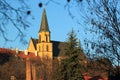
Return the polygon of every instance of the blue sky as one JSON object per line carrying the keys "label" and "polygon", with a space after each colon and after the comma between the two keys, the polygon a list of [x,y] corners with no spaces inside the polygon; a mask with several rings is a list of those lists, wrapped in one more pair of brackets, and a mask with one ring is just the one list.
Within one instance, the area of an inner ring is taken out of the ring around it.
{"label": "blue sky", "polygon": [[[68,9],[65,9],[64,5],[66,4],[65,0],[61,0],[64,2],[61,3],[60,1],[60,5],[53,3],[52,2],[47,5],[48,6],[43,5],[43,6],[41,9],[38,5],[38,4],[40,1],[41,0],[38,0],[34,1],[30,1],[32,2],[28,3],[31,11],[31,14],[32,16],[27,17],[27,19],[30,23],[30,28],[29,28],[25,31],[26,37],[25,37],[28,42],[28,44],[31,37],[34,38],[38,38],[38,31],[40,27],[41,20],[43,8],[47,9],[46,10],[47,17],[49,26],[51,33],[51,40],[61,41],[65,42],[68,36],[67,34],[71,31],[72,28],[76,31],[77,35],[77,37],[81,40],[81,44],[83,45],[83,41],[85,37],[84,26],[82,26],[78,24],[77,23],[75,19],[72,19],[67,10]],[[21,50],[27,49],[28,45],[29,44],[24,45],[17,39],[17,40],[13,42],[9,42],[4,44],[4,41],[1,37],[0,42],[0,47],[11,48],[19,48]],[[76,14],[74,15],[78,17],[80,16],[75,12],[77,11],[73,9],[73,14]],[[15,36],[15,32],[14,31],[14,35],[10,36],[12,35],[8,36],[8,37],[14,37]],[[82,23],[83,20],[80,17],[79,20]],[[12,32],[12,28],[10,28],[11,33]],[[10,26],[10,24],[7,25]],[[34,20],[33,18],[34,16]],[[79,33],[78,31],[79,29]]]}

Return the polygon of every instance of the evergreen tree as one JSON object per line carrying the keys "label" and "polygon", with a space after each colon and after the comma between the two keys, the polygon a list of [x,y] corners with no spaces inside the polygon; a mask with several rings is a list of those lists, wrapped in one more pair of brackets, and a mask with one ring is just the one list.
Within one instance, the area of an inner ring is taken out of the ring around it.
{"label": "evergreen tree", "polygon": [[81,64],[80,63],[80,53],[81,49],[80,45],[78,49],[78,44],[77,40],[76,35],[73,29],[71,29],[73,30],[69,33],[68,38],[66,49],[66,58],[62,60],[60,65],[59,68],[58,73],[60,77],[58,80],[62,80],[60,79],[65,80],[83,80],[83,78],[82,73],[83,73],[85,69],[83,65]]}
{"label": "evergreen tree", "polygon": [[77,40],[76,35],[74,30],[72,29],[73,30],[69,33],[68,34],[67,44],[66,49],[66,54],[64,55],[68,56],[71,56],[77,53]]}

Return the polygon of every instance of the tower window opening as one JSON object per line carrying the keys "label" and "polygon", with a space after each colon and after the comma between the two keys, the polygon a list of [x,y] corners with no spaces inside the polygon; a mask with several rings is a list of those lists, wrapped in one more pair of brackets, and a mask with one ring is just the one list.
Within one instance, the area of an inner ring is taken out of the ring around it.
{"label": "tower window opening", "polygon": [[46,35],[45,34],[46,38],[46,42],[48,42],[48,36]]}
{"label": "tower window opening", "polygon": [[39,35],[39,42],[41,42],[41,35]]}
{"label": "tower window opening", "polygon": [[46,51],[49,51],[48,44],[46,47]]}
{"label": "tower window opening", "polygon": [[41,51],[40,46],[39,47],[39,51]]}

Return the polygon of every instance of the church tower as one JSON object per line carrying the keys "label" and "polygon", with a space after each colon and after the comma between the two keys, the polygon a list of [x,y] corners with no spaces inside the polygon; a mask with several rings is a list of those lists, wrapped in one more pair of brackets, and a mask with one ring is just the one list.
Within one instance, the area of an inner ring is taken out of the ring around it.
{"label": "church tower", "polygon": [[52,44],[50,38],[50,32],[47,19],[46,12],[44,8],[42,15],[42,18],[39,32],[38,33],[38,42],[36,46],[37,48],[38,55],[42,58],[48,58],[52,59],[53,57],[53,53]]}

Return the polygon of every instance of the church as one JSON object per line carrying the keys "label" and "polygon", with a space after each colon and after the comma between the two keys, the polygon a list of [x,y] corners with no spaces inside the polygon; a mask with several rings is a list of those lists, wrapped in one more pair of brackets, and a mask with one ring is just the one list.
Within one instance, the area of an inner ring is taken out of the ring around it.
{"label": "church", "polygon": [[[57,61],[59,64],[61,60],[66,58],[65,55],[65,50],[67,43],[65,42],[55,41],[51,40],[50,31],[47,19],[46,11],[44,8],[42,15],[41,23],[40,25],[40,29],[38,31],[38,39],[32,38],[30,39],[29,44],[27,50],[23,51],[19,51],[18,49],[14,50],[2,48],[0,48],[0,54],[1,62],[8,63],[5,61],[11,61],[15,60],[16,62],[18,59],[18,62],[21,61],[25,60],[25,66],[22,63],[22,68],[18,67],[21,69],[24,69],[25,67],[26,72],[26,77],[23,77],[27,80],[38,80],[36,79],[42,80],[46,80],[51,79],[51,74],[54,69],[55,69],[55,65]],[[83,54],[85,53],[81,53],[79,63],[81,64],[88,69],[87,72],[83,73],[83,75],[85,80],[108,80],[107,75],[107,73],[105,69],[102,69],[96,66],[96,61],[92,62],[92,60],[87,59],[87,57]],[[43,61],[44,63],[44,65],[41,65],[41,62],[40,65],[35,65],[35,63],[32,59],[37,61]],[[107,65],[101,64],[103,66],[107,67]],[[44,59],[44,57],[46,61],[45,62],[41,59]],[[44,75],[47,75],[46,78],[44,78]],[[100,65],[100,63],[97,63],[97,65]],[[15,77],[16,76],[12,76],[11,78]],[[8,73],[7,71],[6,75]],[[17,76],[19,76],[18,73]],[[54,62],[55,60],[56,62]],[[5,70],[4,68],[3,70]],[[16,70],[17,72],[17,69]]]}
{"label": "church", "polygon": [[40,57],[41,58],[47,58],[52,59],[56,57],[61,56],[64,54],[64,48],[66,44],[65,42],[53,41],[51,40],[50,31],[47,19],[46,11],[44,8],[42,15],[42,21],[41,19],[40,29],[38,31],[38,39],[31,38],[27,49],[28,53],[32,53],[35,54],[35,55]]}

